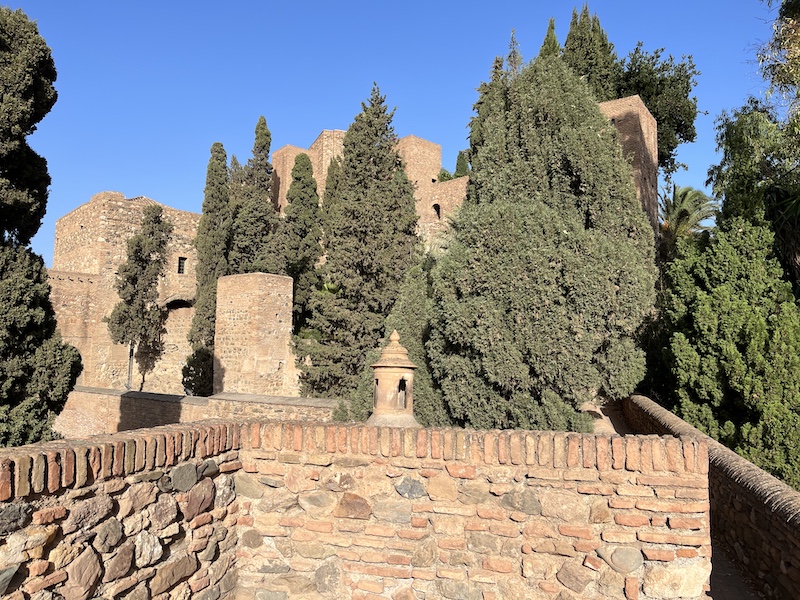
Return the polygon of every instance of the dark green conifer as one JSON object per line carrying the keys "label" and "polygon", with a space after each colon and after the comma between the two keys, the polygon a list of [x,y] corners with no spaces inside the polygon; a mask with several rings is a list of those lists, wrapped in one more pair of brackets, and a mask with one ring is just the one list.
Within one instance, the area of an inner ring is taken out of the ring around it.
{"label": "dark green conifer", "polygon": [[431,367],[452,416],[459,422],[478,428],[509,427],[559,429],[584,429],[589,420],[576,411],[582,402],[601,396],[617,398],[630,393],[644,374],[644,356],[635,343],[636,332],[653,305],[655,276],[653,232],[634,192],[630,170],[617,140],[586,88],[557,56],[537,59],[515,78],[504,77],[496,68],[491,82],[482,86],[471,137],[471,184],[468,197],[456,219],[449,249],[433,271],[433,311],[428,351]]}
{"label": "dark green conifer", "polygon": [[375,347],[381,337],[384,320],[396,301],[402,277],[414,261],[418,239],[415,234],[416,218],[413,187],[407,177],[395,148],[396,138],[391,124],[393,113],[387,110],[384,99],[376,85],[369,99],[346,133],[342,157],[329,172],[325,201],[326,260],[322,290],[312,297],[309,328],[313,330],[313,338],[299,348],[301,354],[310,356],[311,364],[302,368],[305,392],[329,396],[349,394],[356,388],[367,350]]}
{"label": "dark green conifer", "polygon": [[590,15],[588,4],[584,4],[580,14],[574,10],[561,57],[573,71],[586,82],[598,102],[617,98],[617,87],[621,72],[614,46],[608,40],[607,34],[600,24],[599,18],[595,15]]}
{"label": "dark green conifer", "polygon": [[309,315],[308,302],[320,283],[316,268],[317,263],[322,255],[319,200],[316,181],[313,176],[312,164],[308,155],[301,153],[296,157],[292,172],[292,181],[287,192],[287,203],[283,225],[284,254],[286,265],[286,274],[294,279],[293,330],[297,333],[305,324]]}
{"label": "dark green conifer", "polygon": [[163,337],[168,310],[158,303],[158,282],[163,277],[167,259],[167,247],[173,227],[171,223],[163,219],[163,208],[157,204],[145,206],[139,231],[127,241],[127,260],[119,266],[115,288],[120,298],[107,321],[110,335],[113,343],[129,345],[129,370],[127,386],[131,388],[131,372],[133,359],[136,358],[141,376],[140,391],[144,384],[146,374],[152,371],[163,352]]}
{"label": "dark green conifer", "polygon": [[282,249],[278,234],[279,222],[279,215],[273,203],[271,190],[273,169],[268,159],[271,145],[271,134],[267,126],[265,118],[261,116],[257,123],[252,157],[245,166],[237,169],[232,168],[231,189],[232,225],[230,248],[228,258],[229,274],[260,272],[282,274],[285,270]]}
{"label": "dark green conifer", "polygon": [[456,163],[456,167],[453,175],[455,179],[456,178],[465,176],[469,175],[470,171],[469,166],[469,162],[467,156],[469,151],[463,150],[458,152]]}
{"label": "dark green conifer", "polygon": [[545,38],[539,52],[539,57],[556,56],[561,56],[561,47],[555,33],[555,22],[554,18],[550,18]]}
{"label": "dark green conifer", "polygon": [[[195,368],[184,367],[184,387],[193,395],[210,395],[212,391],[210,385],[213,368],[212,364],[215,327],[217,279],[228,274],[227,257],[231,234],[231,210],[229,204],[230,196],[226,153],[222,144],[216,141],[211,148],[211,157],[208,164],[202,214],[195,239],[198,259],[196,270],[197,288],[195,300],[195,312],[188,337],[195,354],[187,360]],[[199,381],[206,382],[201,387]]]}
{"label": "dark green conifer", "polygon": [[52,437],[52,421],[62,408],[81,370],[81,359],[75,348],[63,342],[56,328],[55,312],[50,301],[50,289],[43,260],[27,246],[40,226],[46,207],[50,180],[45,159],[31,149],[26,139],[55,104],[57,94],[53,84],[56,79],[56,71],[50,50],[34,23],[21,11],[0,7],[0,163],[0,315],[0,445],[7,446],[37,442]]}

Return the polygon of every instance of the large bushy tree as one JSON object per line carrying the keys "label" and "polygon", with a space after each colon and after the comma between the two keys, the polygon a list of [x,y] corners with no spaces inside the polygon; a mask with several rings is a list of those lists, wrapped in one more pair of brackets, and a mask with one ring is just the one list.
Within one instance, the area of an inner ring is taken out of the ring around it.
{"label": "large bushy tree", "polygon": [[783,279],[781,266],[774,256],[772,234],[768,226],[733,217],[722,221],[714,236],[701,243],[684,243],[677,259],[668,266],[669,286],[665,315],[671,335],[666,358],[674,376],[675,410],[681,417],[800,490],[800,313],[789,283]]}
{"label": "large bushy tree", "polygon": [[392,125],[393,112],[387,109],[384,97],[375,85],[368,101],[347,130],[341,160],[333,164],[328,176],[324,205],[324,235],[326,256],[322,289],[313,295],[310,303],[309,336],[299,348],[301,354],[309,357],[310,363],[303,366],[303,389],[308,393],[330,396],[347,395],[356,388],[367,350],[375,347],[383,332],[383,323],[395,302],[403,276],[415,259],[415,249],[419,242],[415,234],[416,217],[412,183],[408,180],[396,148],[396,138]]}
{"label": "large bushy tree", "polygon": [[198,226],[195,242],[197,253],[195,310],[188,338],[193,348],[193,353],[188,359],[183,371],[183,383],[188,392],[197,395],[206,396],[212,394],[213,380],[213,351],[215,327],[217,279],[228,274],[228,251],[230,243],[232,225],[227,159],[223,145],[218,142],[212,145],[207,171],[202,214]]}
{"label": "large bushy tree", "polygon": [[144,384],[146,374],[152,371],[163,352],[163,338],[168,310],[158,302],[158,284],[164,273],[167,260],[167,248],[173,227],[171,223],[163,218],[163,208],[156,203],[144,207],[140,230],[127,241],[127,259],[118,269],[115,287],[121,301],[116,304],[107,320],[109,332],[114,343],[129,345],[129,367],[127,387],[131,387],[132,364],[135,357],[141,376],[140,391]]}
{"label": "large bushy tree", "polygon": [[609,127],[584,83],[557,57],[540,57],[516,75],[496,62],[490,82],[481,86],[470,135],[472,169],[469,194],[455,222],[449,250],[432,272],[434,304],[428,352],[431,366],[452,416],[462,423],[481,428],[503,427],[585,429],[589,421],[576,410],[581,403],[600,396],[616,398],[631,392],[644,374],[644,356],[636,344],[636,333],[653,304],[655,276],[653,232],[634,192],[630,168],[624,159],[614,130]]}
{"label": "large bushy tree", "polygon": [[0,321],[0,445],[16,445],[34,442],[52,437],[51,424],[62,408],[81,370],[80,356],[75,348],[63,342],[57,331],[46,271],[41,257],[33,253],[28,244],[39,228],[45,211],[50,181],[46,161],[29,147],[26,139],[55,103],[57,96],[54,86],[56,72],[50,50],[34,25],[23,12],[0,7],[0,160]]}
{"label": "large bushy tree", "polygon": [[271,137],[265,118],[261,116],[257,122],[252,156],[243,167],[233,167],[231,171],[230,201],[232,222],[230,247],[228,256],[229,274],[259,272],[281,274],[285,271],[284,258],[278,232],[280,219],[272,199],[271,185],[272,187],[273,168],[269,160]]}
{"label": "large bushy tree", "polygon": [[321,238],[322,233],[320,225],[321,217],[316,181],[313,176],[312,163],[307,154],[301,153],[296,157],[292,172],[292,181],[287,192],[287,205],[284,213],[283,232],[284,254],[287,275],[293,277],[293,330],[297,332],[304,327],[309,315],[309,300],[319,286],[319,276],[317,272],[317,263],[322,255]]}
{"label": "large bushy tree", "polygon": [[[580,12],[573,10],[571,21],[562,52],[562,57],[574,72],[586,82],[599,102],[617,98],[617,83],[621,75],[620,65],[613,45],[609,40],[597,16],[590,13],[587,3]],[[550,35],[550,26],[548,26],[548,33],[544,39],[548,46],[542,45],[546,52],[550,51],[553,42],[548,42]]]}

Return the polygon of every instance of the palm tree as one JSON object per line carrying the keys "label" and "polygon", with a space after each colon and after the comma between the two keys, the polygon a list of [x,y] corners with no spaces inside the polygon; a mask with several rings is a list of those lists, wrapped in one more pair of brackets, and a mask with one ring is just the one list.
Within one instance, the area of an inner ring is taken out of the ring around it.
{"label": "palm tree", "polygon": [[707,196],[704,192],[688,186],[682,187],[673,184],[672,195],[662,193],[659,199],[660,235],[659,253],[662,264],[671,261],[675,256],[677,241],[683,237],[693,236],[713,228],[713,224],[707,224],[710,220],[715,218],[718,211],[718,204],[716,200]]}

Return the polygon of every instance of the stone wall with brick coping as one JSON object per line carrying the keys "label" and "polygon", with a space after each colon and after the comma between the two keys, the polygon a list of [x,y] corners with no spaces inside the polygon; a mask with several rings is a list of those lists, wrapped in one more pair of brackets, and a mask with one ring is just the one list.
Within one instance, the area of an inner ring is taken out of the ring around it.
{"label": "stone wall with brick coping", "polygon": [[152,427],[210,419],[264,419],[327,422],[332,420],[332,413],[336,406],[336,400],[297,397],[252,395],[223,393],[208,398],[84,387],[77,387],[70,394],[64,409],[56,419],[54,429],[65,438],[79,438],[147,427]]}
{"label": "stone wall with brick coping", "polygon": [[242,469],[236,476],[237,499],[240,504],[237,600],[302,597],[407,599],[427,597],[488,600],[494,598],[603,598],[646,599],[703,597],[711,573],[706,441],[690,438],[588,435],[545,432],[482,432],[452,429],[399,429],[349,425],[298,423],[254,423],[241,453]]}
{"label": "stone wall with brick coping", "polygon": [[207,422],[190,425],[166,427],[80,441],[61,441],[0,450],[0,595],[9,600],[60,598],[76,600],[92,597],[225,599],[233,596],[236,579],[234,567],[239,515],[232,474],[241,467],[238,456],[241,426],[228,422]]}
{"label": "stone wall with brick coping", "polygon": [[740,565],[759,585],[759,590],[768,598],[800,598],[800,493],[715,441],[651,400],[641,396],[634,396],[624,402],[624,413],[629,425],[637,432],[689,436],[708,444],[710,502],[714,543],[718,543],[732,550]]}

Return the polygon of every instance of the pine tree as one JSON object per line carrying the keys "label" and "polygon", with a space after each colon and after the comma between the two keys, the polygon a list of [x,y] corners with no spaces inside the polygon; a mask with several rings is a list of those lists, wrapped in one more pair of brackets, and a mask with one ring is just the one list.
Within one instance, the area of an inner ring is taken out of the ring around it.
{"label": "pine tree", "polygon": [[139,232],[127,241],[127,260],[119,266],[115,288],[121,299],[107,320],[110,335],[113,343],[129,345],[129,373],[127,387],[131,388],[131,367],[135,355],[142,378],[140,391],[144,385],[146,373],[151,372],[163,352],[163,337],[168,310],[158,304],[158,282],[163,277],[167,259],[167,248],[173,225],[163,219],[163,209],[159,204],[145,206]]}
{"label": "pine tree", "polygon": [[555,33],[555,22],[554,18],[550,18],[545,38],[539,52],[539,57],[556,56],[561,56],[561,47]]}
{"label": "pine tree", "polygon": [[415,233],[416,217],[413,190],[395,148],[396,138],[391,124],[393,113],[389,111],[376,85],[368,101],[345,135],[342,157],[329,172],[325,198],[324,220],[327,259],[325,264],[322,290],[313,296],[310,304],[312,314],[308,324],[314,334],[300,349],[310,357],[311,364],[304,367],[303,381],[306,392],[327,396],[346,395],[355,389],[364,363],[366,351],[375,347],[381,336],[384,320],[396,300],[403,275],[414,262],[418,239]]}
{"label": "pine tree", "polygon": [[577,412],[578,405],[598,395],[616,398],[630,393],[644,374],[644,355],[634,342],[637,330],[653,305],[655,276],[653,234],[633,189],[630,171],[617,140],[586,88],[558,57],[538,58],[515,78],[504,77],[496,68],[491,82],[482,86],[471,134],[472,173],[469,195],[457,217],[448,253],[438,263],[432,274],[434,303],[427,349],[433,374],[443,392],[450,413],[457,421],[478,428],[503,427],[581,429],[588,427],[588,419]]}
{"label": "pine tree", "polygon": [[316,269],[317,263],[322,255],[319,198],[317,194],[317,183],[313,176],[312,164],[308,155],[301,153],[296,157],[292,172],[292,181],[287,192],[287,203],[283,227],[284,254],[286,265],[286,274],[293,278],[294,299],[293,304],[293,330],[297,333],[305,324],[309,315],[308,304],[311,296],[318,287],[319,279]]}
{"label": "pine tree", "polygon": [[606,33],[600,24],[599,18],[595,15],[590,15],[588,4],[584,4],[580,14],[574,10],[562,53],[562,57],[576,75],[585,80],[598,102],[617,98],[617,84],[621,74],[614,46],[608,40]]}
{"label": "pine tree", "polygon": [[81,370],[81,359],[75,348],[63,342],[56,328],[55,312],[50,301],[50,289],[43,260],[27,246],[40,226],[45,211],[50,180],[45,159],[35,153],[25,140],[54,105],[57,95],[54,86],[56,71],[50,51],[34,23],[22,12],[0,6],[0,87],[0,195],[0,305],[3,309],[0,313],[0,445],[19,445],[51,438],[53,418],[60,412]]}
{"label": "pine tree", "polygon": [[262,115],[257,122],[252,157],[244,167],[235,167],[239,163],[232,164],[231,175],[231,195],[232,219],[231,239],[228,259],[229,265],[229,274],[260,272],[280,274],[286,271],[278,231],[280,218],[272,200],[271,190],[273,169],[268,159],[271,145],[271,134]]}
{"label": "pine tree", "polygon": [[194,353],[187,361],[188,367],[184,368],[184,385],[191,394],[208,396],[212,393],[213,351],[215,326],[217,279],[229,273],[227,258],[231,234],[231,210],[229,204],[230,197],[226,154],[223,145],[217,142],[212,145],[207,171],[202,214],[195,239],[198,259],[196,270],[197,288],[195,300],[195,312],[188,338],[193,347]]}

